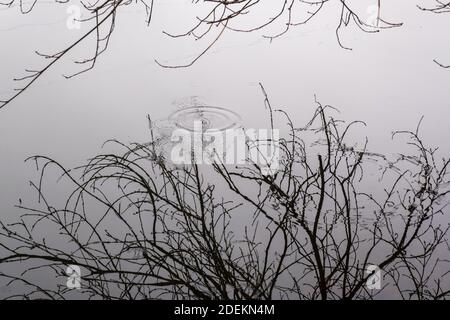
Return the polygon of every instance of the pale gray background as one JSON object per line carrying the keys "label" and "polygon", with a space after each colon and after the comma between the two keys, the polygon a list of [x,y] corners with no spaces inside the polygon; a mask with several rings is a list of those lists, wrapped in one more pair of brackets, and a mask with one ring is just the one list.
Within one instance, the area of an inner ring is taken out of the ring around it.
{"label": "pale gray background", "polygon": [[[293,29],[287,34],[271,43],[260,36],[281,30],[282,25],[274,26],[263,32],[244,34],[227,32],[211,51],[190,68],[170,70],[159,67],[153,59],[172,64],[188,62],[204,49],[208,42],[196,42],[191,39],[169,39],[161,31],[184,32],[191,26],[198,8],[187,0],[155,2],[154,20],[149,28],[145,26],[143,6],[133,4],[119,11],[116,27],[108,50],[99,60],[95,69],[74,79],[66,80],[60,75],[75,70],[70,61],[85,57],[94,51],[93,42],[87,42],[59,63],[16,101],[0,111],[0,214],[10,218],[21,212],[13,207],[21,197],[26,204],[32,204],[37,199],[29,187],[28,180],[37,178],[34,166],[23,162],[26,157],[37,154],[49,155],[71,168],[98,152],[102,143],[109,138],[116,138],[125,142],[150,140],[145,116],[164,117],[192,99],[234,110],[242,116],[246,126],[261,127],[267,124],[262,95],[257,84],[262,81],[275,107],[283,107],[299,125],[306,121],[315,107],[314,93],[323,104],[330,104],[340,109],[342,118],[365,120],[368,126],[362,133],[368,136],[371,150],[379,152],[398,152],[398,146],[389,139],[393,129],[414,129],[421,116],[425,115],[421,131],[427,143],[438,146],[448,156],[450,129],[450,71],[438,67],[432,60],[436,58],[450,65],[450,42],[448,38],[450,15],[436,15],[418,10],[416,4],[432,4],[433,1],[409,0],[383,1],[382,17],[388,21],[404,23],[403,27],[383,31],[377,34],[364,34],[354,26],[342,31],[342,41],[354,51],[343,50],[337,43],[334,30],[338,22],[339,8],[330,5],[307,25]],[[88,29],[86,24],[79,30],[69,30],[66,26],[68,4],[57,5],[50,1],[42,1],[31,14],[21,15],[17,7],[0,7],[0,97],[8,97],[15,85],[11,78],[23,75],[23,69],[40,66],[44,61],[34,55],[34,49],[49,53],[63,48]],[[377,1],[360,1],[361,17],[369,16],[365,9]],[[269,17],[279,6],[279,1],[269,1],[266,9]],[[244,23],[252,24],[251,15]]]}

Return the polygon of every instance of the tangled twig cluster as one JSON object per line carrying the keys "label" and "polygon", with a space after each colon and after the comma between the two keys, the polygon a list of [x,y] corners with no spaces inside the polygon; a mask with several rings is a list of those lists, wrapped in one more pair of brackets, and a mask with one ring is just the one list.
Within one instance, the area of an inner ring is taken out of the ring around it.
{"label": "tangled twig cluster", "polygon": [[[334,109],[319,104],[311,120],[304,126],[296,126],[283,111],[272,108],[266,95],[265,103],[271,107],[271,124],[277,114],[287,121],[289,132],[280,142],[281,153],[280,168],[275,175],[264,175],[256,162],[234,167],[216,161],[212,166],[196,165],[174,166],[154,153],[151,143],[127,145],[113,140],[124,152],[99,154],[83,165],[70,171],[55,160],[41,156],[30,158],[38,165],[41,177],[38,184],[32,184],[39,196],[40,206],[18,206],[26,211],[15,224],[0,223],[0,265],[19,263],[27,269],[20,275],[1,273],[0,278],[12,284],[22,284],[29,289],[10,297],[63,299],[71,292],[65,285],[67,265],[78,265],[82,270],[82,293],[91,298],[118,299],[190,298],[195,299],[370,299],[378,296],[408,299],[443,299],[449,297],[448,212],[445,202],[449,193],[449,159],[437,160],[436,149],[426,148],[417,131],[398,131],[393,136],[406,135],[413,153],[398,155],[393,161],[381,154],[367,151],[367,140],[361,146],[349,141],[350,130],[361,121],[346,123],[329,115]],[[57,206],[44,192],[52,168],[61,173],[61,180],[72,186],[64,202]],[[366,272],[371,265],[379,266],[383,274],[381,290],[372,290],[365,285],[372,274]],[[49,288],[33,281],[38,272],[61,279],[57,285]],[[55,230],[59,233],[53,239],[48,231],[41,236],[43,230]],[[374,188],[371,182],[375,171],[379,173]]]}
{"label": "tangled twig cluster", "polygon": [[[291,28],[306,24],[318,15],[329,4],[337,3],[340,7],[336,34],[340,47],[350,49],[342,44],[339,31],[353,21],[360,30],[371,33],[379,31],[383,29],[401,26],[401,23],[390,23],[384,20],[378,15],[377,22],[374,26],[369,23],[345,0],[296,1],[292,0],[269,1],[255,0],[238,0],[234,1],[226,0],[197,0],[192,3],[207,9],[207,13],[197,18],[197,22],[185,32],[180,34],[164,33],[172,38],[191,37],[197,40],[205,39],[208,45],[193,60],[186,64],[178,65],[168,65],[155,60],[160,66],[167,68],[179,68],[191,66],[207,52],[222,36],[226,31],[241,32],[247,33],[266,29],[270,26],[282,26],[282,30],[264,37],[272,40],[286,34]],[[16,93],[6,100],[0,100],[0,109],[10,103],[25,91],[57,62],[64,56],[90,38],[95,38],[94,54],[90,57],[74,62],[82,66],[81,70],[65,77],[70,78],[92,69],[95,65],[99,56],[107,49],[115,25],[116,17],[123,6],[138,5],[144,6],[146,14],[145,22],[149,26],[155,11],[155,1],[109,0],[99,1],[92,3],[80,1],[80,5],[86,12],[80,22],[91,22],[92,26],[81,36],[68,46],[56,53],[48,54],[36,53],[49,61],[41,69],[26,69],[26,75],[14,79],[22,85],[15,89]],[[241,27],[244,19],[261,9],[270,11],[271,16],[262,22],[252,27],[246,28]],[[24,0],[12,0],[9,2],[0,4],[11,7],[17,4],[23,14],[30,13],[37,4],[37,0],[27,7]],[[70,0],[54,0],[58,3],[69,3]],[[212,40],[207,35],[213,34]],[[381,6],[380,1],[377,6]]]}

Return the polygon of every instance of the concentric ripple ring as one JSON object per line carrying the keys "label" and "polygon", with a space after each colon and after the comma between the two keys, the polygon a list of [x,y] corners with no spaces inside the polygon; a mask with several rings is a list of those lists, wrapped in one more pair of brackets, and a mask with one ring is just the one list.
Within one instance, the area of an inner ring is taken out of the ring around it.
{"label": "concentric ripple ring", "polygon": [[224,108],[211,106],[194,106],[192,107],[186,107],[171,114],[168,119],[174,123],[177,128],[191,131],[195,131],[195,123],[201,121],[203,130],[210,130],[221,131],[239,128],[241,127],[241,117],[236,113],[230,110]]}

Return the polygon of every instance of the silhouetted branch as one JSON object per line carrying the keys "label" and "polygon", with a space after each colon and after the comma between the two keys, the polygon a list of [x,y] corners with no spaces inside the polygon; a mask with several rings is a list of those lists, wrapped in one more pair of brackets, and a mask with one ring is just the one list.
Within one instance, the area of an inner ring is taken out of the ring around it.
{"label": "silhouetted branch", "polygon": [[[316,16],[329,4],[338,2],[329,0],[307,1],[282,0],[278,3],[258,0],[239,0],[235,1],[225,0],[205,0],[201,1],[194,1],[193,5],[209,8],[207,14],[197,18],[197,22],[185,32],[178,34],[173,34],[165,31],[164,33],[172,38],[189,37],[206,42],[205,48],[188,63],[175,65],[162,63],[157,60],[154,61],[163,68],[182,68],[191,66],[196,62],[214,46],[227,31],[247,33],[266,29],[270,26],[277,27],[282,24],[282,30],[271,35],[263,35],[268,39],[273,40],[287,33],[290,29],[307,23]],[[92,3],[80,1],[88,16],[78,22],[92,22],[92,27],[83,35],[63,50],[53,54],[44,54],[37,52],[38,55],[50,61],[41,68],[34,70],[26,70],[26,75],[13,79],[23,85],[15,89],[16,93],[6,100],[0,100],[0,109],[11,103],[32,85],[57,62],[68,53],[91,37],[96,37],[93,56],[74,62],[83,66],[81,70],[69,75],[63,75],[67,79],[85,73],[94,67],[98,58],[107,48],[115,26],[116,17],[119,7],[134,4],[129,0],[105,0]],[[378,1],[378,12],[377,23],[373,25],[363,19],[360,14],[345,0],[338,0],[341,8],[338,24],[336,28],[336,35],[341,48],[350,49],[342,44],[339,32],[344,27],[348,26],[352,21],[361,30],[368,33],[377,32],[383,29],[401,26],[403,24],[385,22],[380,16],[381,1]],[[243,20],[255,12],[257,15],[261,8],[273,11],[273,16],[266,18],[263,22],[248,28],[242,28]],[[139,4],[144,6],[146,13],[146,24],[150,24],[154,10],[154,0],[146,1],[140,0]],[[29,7],[25,8],[23,0],[13,0],[9,2],[0,4],[11,7],[18,2],[21,12],[25,14],[33,10],[38,1],[34,1]],[[59,1],[54,2],[67,3],[68,1]],[[212,40],[208,35],[213,34]]]}
{"label": "silhouetted branch", "polygon": [[[441,14],[450,13],[450,2],[435,0],[436,4],[434,7],[430,8],[419,6],[418,7],[420,10],[430,12],[437,14]],[[434,62],[439,66],[443,68],[450,68],[450,65],[446,65],[441,63],[435,59],[432,61]]]}
{"label": "silhouetted branch", "polygon": [[[80,167],[70,170],[49,157],[37,156],[29,159],[39,166],[40,178],[37,184],[32,183],[40,198],[40,207],[18,206],[26,211],[15,224],[0,223],[0,264],[20,264],[27,270],[23,276],[1,274],[0,278],[26,281],[31,290],[23,294],[24,298],[65,298],[70,289],[62,285],[47,291],[26,276],[35,272],[51,272],[58,278],[66,278],[64,271],[69,264],[83,268],[81,293],[92,298],[117,299],[275,299],[371,299],[383,293],[400,299],[446,299],[449,295],[449,275],[447,205],[449,190],[449,159],[437,160],[436,149],[427,148],[419,136],[419,125],[415,132],[399,131],[392,136],[406,135],[412,154],[398,154],[391,161],[387,156],[367,150],[367,139],[361,144],[349,141],[349,133],[360,121],[346,123],[330,115],[334,108],[319,104],[311,120],[304,126],[296,126],[284,111],[275,109],[263,89],[272,127],[279,114],[288,121],[289,133],[280,140],[281,157],[279,169],[272,175],[265,174],[260,163],[249,161],[246,165],[232,166],[216,161],[211,166],[195,165],[174,166],[149,143],[128,145],[115,141],[109,142],[123,149],[122,153],[104,153],[96,156]],[[62,205],[54,206],[43,190],[54,171],[62,173],[59,183],[68,183],[73,186]],[[365,285],[373,274],[367,271],[370,265],[377,265],[384,273],[381,290],[372,290]],[[39,237],[40,228],[58,231],[55,239],[48,233]],[[370,180],[377,171],[379,180]]]}

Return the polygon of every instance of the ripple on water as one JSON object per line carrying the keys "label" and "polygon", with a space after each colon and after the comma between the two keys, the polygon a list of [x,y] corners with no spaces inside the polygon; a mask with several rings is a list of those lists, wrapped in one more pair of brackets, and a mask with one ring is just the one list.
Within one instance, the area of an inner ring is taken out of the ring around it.
{"label": "ripple on water", "polygon": [[178,128],[190,131],[194,131],[194,125],[197,120],[202,123],[203,130],[211,130],[222,131],[232,129],[236,129],[241,127],[241,117],[236,113],[230,110],[224,108],[211,106],[195,106],[181,109],[171,114],[168,119]]}

